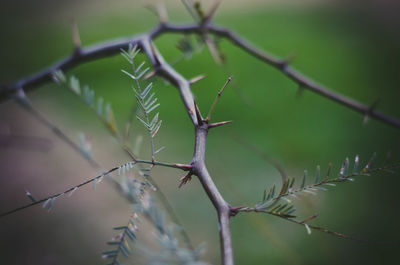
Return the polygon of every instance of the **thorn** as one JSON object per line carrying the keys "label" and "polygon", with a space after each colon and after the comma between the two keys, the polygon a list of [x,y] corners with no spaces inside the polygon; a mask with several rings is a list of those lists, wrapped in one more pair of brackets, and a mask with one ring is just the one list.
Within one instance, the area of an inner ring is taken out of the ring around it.
{"label": "thorn", "polygon": [[199,22],[200,20],[199,16],[197,12],[194,7],[193,3],[191,1],[189,4],[188,0],[182,0],[182,2],[187,10],[196,22]]}
{"label": "thorn", "polygon": [[196,116],[198,121],[198,125],[201,126],[203,123],[203,119],[201,115],[200,111],[195,101],[194,100],[195,110]]}
{"label": "thorn", "polygon": [[207,47],[211,54],[213,58],[217,65],[223,65],[224,63],[224,57],[220,52],[218,49],[216,44],[208,35],[204,34],[203,37],[205,44],[206,42]]}
{"label": "thorn", "polygon": [[155,70],[154,70],[150,72],[145,75],[144,74],[143,80],[146,80],[154,76],[155,76],[157,71]]}
{"label": "thorn", "polygon": [[203,19],[202,24],[205,25],[209,24],[214,16],[221,2],[222,1],[214,1],[214,2],[211,6],[206,15],[205,15]]}
{"label": "thorn", "polygon": [[228,124],[234,121],[231,120],[230,121],[226,121],[213,123],[208,126],[209,128],[213,128],[218,127],[223,125]]}
{"label": "thorn", "polygon": [[81,47],[81,42],[78,28],[77,24],[75,20],[72,20],[71,23],[71,31],[73,43],[75,51],[79,51]]}
{"label": "thorn", "polygon": [[178,167],[185,171],[190,171],[192,169],[192,165],[188,164],[184,164],[177,163],[173,164],[173,166]]}
{"label": "thorn", "polygon": [[160,23],[165,23],[168,21],[168,17],[166,8],[164,4],[165,3],[160,1],[154,5],[152,5],[150,4],[145,6],[146,8],[158,16]]}
{"label": "thorn", "polygon": [[295,51],[291,51],[286,57],[283,62],[287,65],[291,63],[294,59],[296,55],[296,52]]}
{"label": "thorn", "polygon": [[192,177],[192,173],[190,172],[188,173],[180,179],[180,183],[178,187],[179,188],[180,188],[184,185],[190,181],[191,181]]}
{"label": "thorn", "polygon": [[369,119],[371,114],[376,108],[380,101],[380,99],[378,99],[366,110],[363,121],[363,125],[366,125],[369,121]]}
{"label": "thorn", "polygon": [[204,74],[200,75],[199,75],[189,80],[190,85],[191,85],[197,82],[206,77],[206,75]]}

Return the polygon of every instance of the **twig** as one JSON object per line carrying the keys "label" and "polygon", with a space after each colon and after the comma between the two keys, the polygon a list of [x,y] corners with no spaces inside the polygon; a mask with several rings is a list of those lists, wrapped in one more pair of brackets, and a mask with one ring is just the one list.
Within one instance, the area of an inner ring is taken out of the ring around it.
{"label": "twig", "polygon": [[211,107],[210,108],[210,109],[206,118],[205,121],[208,122],[210,121],[212,112],[219,99],[224,91],[224,90],[228,84],[229,84],[232,79],[232,77],[230,76],[225,83],[218,93]]}

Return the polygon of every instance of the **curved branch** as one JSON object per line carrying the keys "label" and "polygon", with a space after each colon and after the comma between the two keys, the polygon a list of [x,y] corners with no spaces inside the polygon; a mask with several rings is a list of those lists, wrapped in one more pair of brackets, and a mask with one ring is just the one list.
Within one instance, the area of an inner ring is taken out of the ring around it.
{"label": "curved branch", "polygon": [[[240,48],[254,57],[274,67],[287,76],[301,87],[309,90],[329,99],[339,103],[364,115],[379,120],[400,129],[400,120],[389,116],[375,110],[375,106],[368,106],[350,98],[330,90],[302,74],[290,66],[288,59],[280,59],[275,57],[256,48],[239,36],[228,29],[212,25],[211,23],[190,25],[175,25],[167,23],[161,23],[146,34],[136,35],[130,38],[121,39],[87,47],[75,49],[74,53],[40,72],[31,75],[21,79],[9,86],[3,86],[0,92],[0,102],[13,97],[18,89],[22,87],[28,91],[45,82],[51,80],[51,74],[56,70],[66,70],[85,62],[111,56],[117,53],[122,49],[126,49],[129,44],[138,44],[141,42],[145,43],[154,39],[163,34],[172,33],[186,34],[191,33],[198,34],[202,36],[206,33],[210,33],[227,39]],[[168,80],[168,74],[175,71],[172,69],[163,69],[159,74],[165,74]],[[183,86],[184,82],[175,76],[172,80],[176,81],[175,85]]]}
{"label": "curved branch", "polygon": [[296,83],[302,88],[307,89],[331,100],[337,102],[366,116],[368,116],[384,122],[395,127],[400,128],[400,120],[393,118],[375,110],[373,106],[367,106],[341,94],[334,92],[321,85],[289,66],[289,61],[286,59],[280,59],[275,57],[256,48],[231,31],[227,29],[214,26],[210,26],[208,29],[210,32],[228,39],[235,45],[242,49],[254,57],[276,68]]}

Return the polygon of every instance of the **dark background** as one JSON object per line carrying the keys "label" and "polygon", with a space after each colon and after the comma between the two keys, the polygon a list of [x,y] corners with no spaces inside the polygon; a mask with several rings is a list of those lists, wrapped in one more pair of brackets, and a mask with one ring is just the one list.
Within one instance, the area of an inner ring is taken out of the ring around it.
{"label": "dark background", "polygon": [[[226,89],[212,116],[215,121],[233,119],[234,123],[211,132],[209,136],[207,159],[209,170],[224,197],[233,205],[253,204],[260,200],[263,190],[281,182],[278,172],[262,159],[233,140],[238,135],[280,161],[291,176],[301,177],[305,168],[312,176],[318,164],[324,173],[329,162],[333,163],[333,176],[337,174],[344,158],[359,154],[363,166],[375,150],[378,154],[377,165],[383,161],[388,151],[392,150],[394,163],[399,159],[399,130],[372,119],[366,126],[361,115],[308,91],[297,97],[297,86],[276,70],[256,60],[226,41],[220,44],[229,65],[228,73],[215,64],[206,48],[189,60],[178,63],[175,68],[187,78],[205,73],[208,77],[192,86],[202,112],[207,111],[217,92],[230,73],[234,76],[235,84]],[[378,109],[395,117],[400,117],[398,62],[400,58],[399,41],[399,5],[394,1],[288,1],[223,1],[217,13],[215,23],[230,28],[262,49],[283,57],[295,51],[294,67],[333,90],[368,104],[380,100]],[[355,182],[339,185],[315,196],[307,196],[298,205],[300,218],[317,212],[321,215],[312,223],[373,242],[366,244],[337,238],[316,232],[308,235],[303,227],[261,214],[244,214],[231,219],[236,264],[383,264],[397,261],[398,223],[398,175],[384,172],[376,175],[358,177]],[[144,32],[154,27],[158,19],[138,1],[2,1],[1,16],[0,83],[8,83],[44,67],[72,51],[69,23],[71,19],[77,20],[83,45]],[[112,227],[126,223],[131,207],[105,181],[95,191],[90,187],[82,188],[69,199],[59,199],[49,214],[39,206],[0,219],[0,252],[3,264],[102,264],[100,253],[108,247],[104,244],[113,234]],[[38,199],[63,190],[97,174],[83,159],[17,105],[11,101],[0,105],[0,132],[3,138],[9,135],[26,137],[32,141],[0,145],[0,213],[29,202],[24,194],[26,188]],[[28,94],[35,106],[74,140],[78,140],[78,131],[91,136],[94,157],[107,169],[129,160],[94,114],[65,88],[49,83]],[[168,197],[194,243],[206,243],[204,260],[214,264],[219,264],[219,245],[215,212],[196,179],[178,191],[177,187],[181,172],[159,168],[152,174]],[[189,162],[193,148],[193,130],[175,88],[156,80],[155,89],[161,103],[160,114],[164,122],[157,139],[157,146],[167,146],[158,159],[169,162]],[[119,70],[127,67],[120,55],[81,65],[66,74],[74,74],[112,104],[121,129],[135,100],[128,81]],[[155,42],[167,61],[172,61],[180,54],[175,45],[180,35],[164,35]],[[166,1],[170,20],[176,22],[187,22],[191,19],[179,1]],[[125,264],[139,264],[144,261],[143,255],[135,252]],[[151,241],[152,232],[143,226],[139,237]],[[132,137],[146,133],[136,121]],[[149,153],[145,141],[142,152],[145,158]]]}

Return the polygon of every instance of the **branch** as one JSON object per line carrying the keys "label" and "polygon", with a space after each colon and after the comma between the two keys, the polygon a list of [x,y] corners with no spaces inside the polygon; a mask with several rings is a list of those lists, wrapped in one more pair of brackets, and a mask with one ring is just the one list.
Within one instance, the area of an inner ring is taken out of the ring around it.
{"label": "branch", "polygon": [[33,200],[33,202],[6,212],[0,214],[0,218],[30,207],[38,204],[48,202],[42,207],[46,207],[47,205],[52,206],[51,200],[53,200],[53,204],[55,199],[70,192],[69,196],[71,196],[73,192],[79,188],[88,184],[93,183],[94,186],[102,180],[102,178],[117,170],[120,170],[122,166],[126,165],[130,163],[137,164],[150,164],[156,166],[170,167],[187,171],[188,169],[187,165],[179,164],[170,164],[158,162],[143,160],[134,160],[117,167],[115,167],[97,176],[87,180],[62,192],[55,194],[39,200]]}
{"label": "branch", "polygon": [[[334,92],[321,85],[289,66],[289,60],[277,58],[256,48],[236,34],[228,29],[212,25],[211,23],[190,25],[175,25],[167,23],[161,23],[152,30],[144,34],[138,35],[128,38],[102,43],[77,50],[69,56],[63,59],[42,71],[21,79],[8,86],[3,86],[0,92],[0,102],[13,97],[19,88],[23,88],[28,91],[41,84],[51,80],[51,74],[57,70],[66,70],[82,63],[114,55],[119,53],[120,49],[127,49],[130,44],[134,45],[138,44],[141,48],[146,49],[139,44],[142,43],[147,43],[163,34],[172,33],[186,34],[191,33],[201,35],[205,32],[219,36],[227,39],[240,48],[254,57],[276,68],[302,87],[341,104],[362,114],[362,115],[374,118],[395,127],[400,128],[400,120],[386,115],[352,99]],[[164,69],[159,73],[169,80],[171,78],[170,74],[176,75],[174,69]],[[172,83],[176,86],[183,86],[182,80],[175,77],[171,79],[178,83]],[[181,93],[184,90],[180,89]]]}
{"label": "branch", "polygon": [[189,172],[198,177],[207,195],[217,211],[219,226],[222,262],[223,265],[234,265],[231,234],[230,227],[230,206],[224,199],[213,181],[206,167],[205,162],[206,139],[210,125],[204,122],[197,105],[194,103],[194,99],[190,89],[190,82],[173,69],[164,59],[149,39],[145,39],[141,44],[143,49],[159,75],[164,77],[177,87],[193,125],[195,132],[195,143],[194,154],[192,159],[190,171]]}

